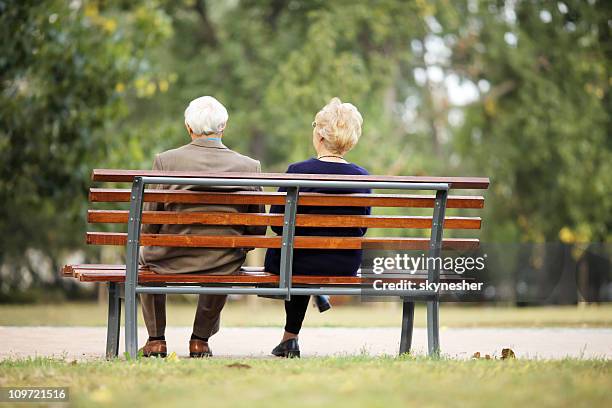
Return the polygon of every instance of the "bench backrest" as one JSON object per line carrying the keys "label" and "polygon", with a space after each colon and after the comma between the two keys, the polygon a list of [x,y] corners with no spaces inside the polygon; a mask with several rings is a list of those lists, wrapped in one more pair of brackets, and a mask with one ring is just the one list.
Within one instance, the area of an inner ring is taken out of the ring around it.
{"label": "bench backrest", "polygon": [[[446,185],[451,189],[486,189],[489,184],[488,178],[461,177],[352,176],[332,175],[310,175],[275,173],[218,173],[170,172],[143,170],[105,170],[94,170],[92,180],[99,182],[132,182],[137,177],[173,177],[207,179],[259,180],[263,183],[305,181],[418,184],[424,186],[423,190],[430,189],[432,183]],[[241,205],[248,204],[285,205],[287,197],[285,193],[269,192],[211,192],[180,190],[157,190],[145,189],[143,201],[150,202],[200,204],[224,204]],[[434,224],[434,216],[412,215],[340,215],[298,214],[295,218],[295,227],[359,227],[376,228],[431,229]],[[429,208],[436,209],[436,195],[392,194],[333,194],[299,193],[298,206],[368,206],[375,207]],[[279,226],[284,224],[284,214],[276,214],[144,211],[141,220],[142,224],[192,224],[215,225]],[[271,236],[216,236],[165,234],[141,234],[139,244],[143,246],[278,248],[282,246],[281,237]],[[404,236],[366,237],[328,237],[296,236],[292,243],[293,248],[355,249],[361,248],[384,249],[429,249],[430,238]],[[131,201],[131,190],[112,188],[90,188],[89,200],[93,203],[122,203]],[[129,215],[127,210],[89,209],[88,222],[93,223],[127,224]],[[442,205],[450,209],[482,209],[485,204],[483,196],[461,195],[445,195]],[[98,245],[127,245],[127,233],[87,232],[87,243]],[[444,216],[443,229],[476,230],[482,226],[480,217]],[[472,249],[478,247],[478,238],[454,238],[442,240],[442,247],[449,249]]]}

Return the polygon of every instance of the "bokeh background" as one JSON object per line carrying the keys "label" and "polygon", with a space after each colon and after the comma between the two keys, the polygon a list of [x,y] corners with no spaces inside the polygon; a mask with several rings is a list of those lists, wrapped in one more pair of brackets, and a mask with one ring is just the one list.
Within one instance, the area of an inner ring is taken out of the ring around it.
{"label": "bokeh background", "polygon": [[[187,143],[182,114],[189,101],[201,95],[213,95],[228,107],[230,118],[224,141],[231,148],[261,160],[264,171],[284,171],[288,163],[312,156],[310,125],[315,114],[333,95],[357,105],[365,118],[363,138],[348,158],[377,174],[400,175],[490,176],[483,221],[482,242],[520,246],[520,261],[500,263],[495,271],[514,283],[525,270],[542,281],[558,279],[560,269],[569,268],[576,279],[593,291],[593,302],[612,298],[610,251],[612,216],[612,128],[611,124],[612,2],[600,0],[529,1],[439,0],[324,1],[276,0],[106,0],[0,0],[0,302],[42,301],[96,297],[96,289],[62,279],[58,272],[65,262],[121,262],[121,251],[84,245],[88,188],[92,168],[150,168],[155,153]],[[569,296],[569,303],[581,301],[580,296]]]}

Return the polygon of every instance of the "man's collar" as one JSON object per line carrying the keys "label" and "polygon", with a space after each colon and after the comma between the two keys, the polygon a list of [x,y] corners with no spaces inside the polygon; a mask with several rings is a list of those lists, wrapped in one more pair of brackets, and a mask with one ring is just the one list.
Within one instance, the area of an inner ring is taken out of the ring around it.
{"label": "man's collar", "polygon": [[203,136],[192,140],[190,144],[195,145],[201,147],[211,148],[228,149],[223,144],[220,137],[207,136]]}

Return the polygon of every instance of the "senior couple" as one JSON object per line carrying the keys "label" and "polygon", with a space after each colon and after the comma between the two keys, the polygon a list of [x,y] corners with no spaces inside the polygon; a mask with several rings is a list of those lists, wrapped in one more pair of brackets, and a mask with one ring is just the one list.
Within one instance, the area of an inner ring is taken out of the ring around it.
{"label": "senior couple", "polygon": [[[153,169],[167,171],[229,172],[261,172],[260,162],[231,150],[221,141],[228,121],[227,109],[212,96],[203,96],[192,101],[185,111],[185,125],[191,139],[190,144],[158,154],[155,158]],[[313,123],[312,142],[317,156],[288,166],[287,173],[363,175],[368,174],[365,169],[344,159],[344,155],[355,146],[360,136],[363,118],[354,105],[334,98],[317,113]],[[149,266],[155,273],[200,273],[226,275],[238,273],[245,260],[247,248],[208,248],[142,247],[140,263]],[[293,274],[298,275],[355,275],[361,263],[361,250],[309,250],[294,250],[293,261]],[[226,301],[226,295],[207,295],[201,294],[198,301],[189,347],[190,357],[209,357],[213,354],[207,341],[219,330],[221,313]],[[167,353],[165,337],[166,317],[165,294],[141,294],[142,309],[149,337],[141,352],[146,357],[156,356],[165,357]],[[290,301],[285,301],[286,323],[280,344],[272,350],[272,354],[281,357],[300,357],[298,338],[311,296],[292,296]],[[142,233],[217,235],[264,235],[267,227],[184,225],[154,225],[146,224],[142,226]],[[205,205],[174,203],[145,203],[144,211],[242,212],[264,213],[266,209],[261,205]],[[313,228],[297,227],[295,235],[326,236],[364,236],[365,228]],[[365,215],[370,213],[370,207],[322,207],[308,206],[298,208],[298,213],[325,214],[346,214]],[[279,274],[280,249],[268,249],[265,259],[265,271]],[[333,190],[317,188],[301,188],[302,192],[337,193],[370,193],[369,189]],[[200,190],[211,189],[197,186],[160,185],[153,188]],[[271,206],[271,212],[281,214],[284,210],[283,206]],[[329,307],[322,298],[317,301],[321,311]],[[271,227],[275,233],[282,234],[282,227]],[[240,187],[245,190],[262,189],[259,187]]]}

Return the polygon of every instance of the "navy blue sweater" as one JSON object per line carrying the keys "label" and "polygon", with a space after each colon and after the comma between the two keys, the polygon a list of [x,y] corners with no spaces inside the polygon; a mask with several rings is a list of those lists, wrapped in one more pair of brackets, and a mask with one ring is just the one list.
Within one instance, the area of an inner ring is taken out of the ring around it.
{"label": "navy blue sweater", "polygon": [[[362,250],[337,250],[300,249],[294,250],[293,261],[293,275],[355,275],[361,264],[362,258]],[[292,164],[288,168],[287,173],[318,174],[368,175],[368,171],[357,165],[350,163],[341,163],[321,161],[316,158],[312,158],[304,161]],[[359,237],[365,235],[366,228],[352,228],[296,227],[296,236],[354,236]],[[298,206],[297,213],[302,214],[360,215],[370,215],[371,207],[334,207],[312,206]],[[265,265],[266,271],[279,274],[280,250],[275,248],[267,251],[265,259]],[[340,189],[318,188],[301,188],[299,192],[310,192],[336,194],[351,193],[371,193],[370,189]],[[271,207],[270,213],[284,213],[284,206],[276,205]],[[282,235],[282,227],[271,227],[273,231],[279,235]],[[281,187],[279,191],[284,192],[287,190]]]}

